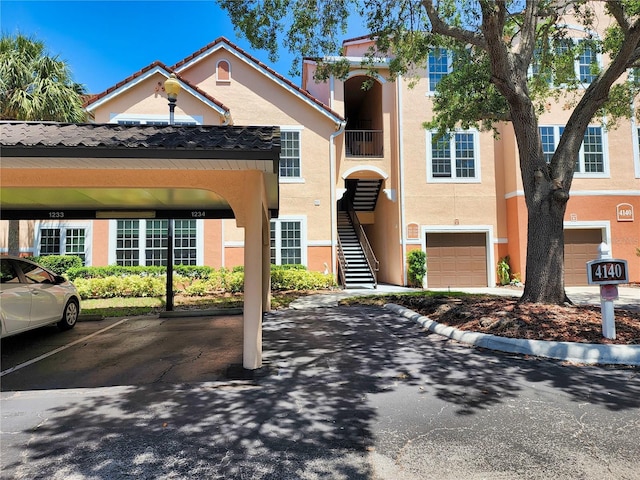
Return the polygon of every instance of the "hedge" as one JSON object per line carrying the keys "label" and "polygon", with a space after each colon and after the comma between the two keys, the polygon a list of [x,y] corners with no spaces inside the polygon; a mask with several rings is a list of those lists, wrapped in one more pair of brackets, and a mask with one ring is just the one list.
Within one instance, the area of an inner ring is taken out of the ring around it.
{"label": "hedge", "polygon": [[83,262],[80,256],[72,255],[44,255],[46,256],[26,257],[30,260],[35,262],[59,275],[63,275],[73,268],[82,268]]}
{"label": "hedge", "polygon": [[[127,297],[160,297],[166,295],[166,276],[158,270],[165,267],[118,267],[113,270],[118,275],[102,276],[109,267],[82,267],[91,268],[92,272],[80,269],[74,272],[75,276],[73,281],[83,299],[92,298]],[[234,269],[230,271],[224,268],[216,269],[211,268],[204,279],[202,272],[195,274],[193,270],[186,271],[187,275],[175,273],[173,278],[174,292],[189,296],[200,296],[242,292],[244,287],[244,272]],[[273,266],[271,273],[272,291],[293,290],[316,290],[336,287],[332,275],[306,270],[306,268]],[[121,269],[135,269],[142,274],[125,274]],[[91,278],[84,278],[90,273],[96,276]]]}

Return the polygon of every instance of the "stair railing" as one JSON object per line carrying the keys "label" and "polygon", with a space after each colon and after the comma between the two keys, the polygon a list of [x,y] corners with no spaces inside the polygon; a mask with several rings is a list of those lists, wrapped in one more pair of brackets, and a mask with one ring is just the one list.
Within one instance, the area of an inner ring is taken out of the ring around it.
{"label": "stair railing", "polygon": [[344,289],[346,286],[346,273],[348,269],[348,262],[346,258],[339,238],[337,240],[337,248],[338,270],[338,276],[337,280],[339,285],[341,285]]}
{"label": "stair railing", "polygon": [[348,213],[357,236],[374,279],[374,286],[377,286],[377,273],[379,270],[379,262],[376,257],[356,213],[351,202],[347,202],[347,213]]}

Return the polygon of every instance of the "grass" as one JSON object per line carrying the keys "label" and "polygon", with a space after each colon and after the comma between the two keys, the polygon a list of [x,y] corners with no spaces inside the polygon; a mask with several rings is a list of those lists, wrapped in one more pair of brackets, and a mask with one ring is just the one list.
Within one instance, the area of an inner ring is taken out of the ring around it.
{"label": "grass", "polygon": [[[94,315],[106,317],[117,317],[147,315],[164,311],[166,303],[164,297],[117,297],[106,299],[86,299],[81,301],[82,315]],[[174,310],[199,310],[233,308],[242,308],[244,301],[243,294],[225,294],[213,296],[195,297],[178,296],[174,297]],[[286,291],[282,292],[272,292],[271,309],[286,308],[295,299],[308,294],[308,292],[294,291]]]}

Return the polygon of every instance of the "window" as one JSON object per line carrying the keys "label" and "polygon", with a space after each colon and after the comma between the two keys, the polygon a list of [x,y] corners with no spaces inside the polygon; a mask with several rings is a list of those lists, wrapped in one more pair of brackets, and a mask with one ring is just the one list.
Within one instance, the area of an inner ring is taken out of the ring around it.
{"label": "window", "polygon": [[[135,125],[156,125],[160,126],[169,124],[169,114],[157,114],[153,115],[145,114],[123,113],[112,113],[110,116],[110,123],[116,123],[120,125],[134,126]],[[203,125],[203,117],[198,115],[175,115],[174,125],[180,126],[183,125]]]}
{"label": "window", "polygon": [[[586,129],[575,170],[576,174],[606,174],[605,153],[605,141],[601,127],[597,126],[590,126]],[[549,163],[557,147],[560,138],[564,130],[564,126],[540,126],[539,129],[541,135],[543,151],[547,163]]]}
{"label": "window", "polygon": [[[116,226],[116,239],[115,264],[123,266],[167,266],[167,236],[168,220],[118,220]],[[173,255],[175,265],[197,265],[198,260],[197,233],[197,220],[174,220],[173,237],[174,248]]]}
{"label": "window", "polygon": [[167,248],[167,232],[168,220],[147,220],[146,223],[145,254],[145,266],[166,266],[167,262],[166,252]]}
{"label": "window", "polygon": [[427,64],[428,92],[435,92],[437,85],[443,77],[447,75],[451,71],[450,52],[444,49],[435,49],[430,52],[428,57]]}
{"label": "window", "polygon": [[640,127],[633,123],[633,132],[634,140],[633,146],[635,162],[635,174],[636,178],[640,178]]}
{"label": "window", "polygon": [[230,82],[230,77],[231,73],[230,72],[231,68],[229,62],[225,60],[218,61],[216,72],[216,80],[219,82]]}
{"label": "window", "polygon": [[116,243],[116,264],[120,266],[139,266],[139,225],[140,221],[136,220],[118,220],[117,224]]}
{"label": "window", "polygon": [[581,48],[578,57],[578,78],[581,83],[589,84],[594,81],[597,75],[595,73],[598,64],[595,50],[593,46],[584,42],[579,42]]}
{"label": "window", "polygon": [[478,164],[478,133],[473,131],[460,131],[435,139],[432,132],[427,134],[428,147],[428,163],[429,179],[436,181],[479,181]]}
{"label": "window", "polygon": [[270,228],[271,263],[279,265],[290,264],[303,264],[302,247],[302,225],[300,221],[279,219],[271,221]]}
{"label": "window", "polygon": [[547,163],[550,163],[557,146],[560,137],[564,131],[564,127],[541,126],[539,128],[542,140],[543,153]]}
{"label": "window", "polygon": [[[118,120],[117,123],[121,125],[141,125],[141,124],[162,126],[165,125],[169,125],[169,120],[147,120],[143,121],[123,120]],[[174,121],[174,126],[179,126],[198,125],[198,123],[194,121]]]}
{"label": "window", "polygon": [[299,178],[301,175],[301,160],[300,131],[288,130],[281,130],[281,142],[280,165],[280,177]]}
{"label": "window", "polygon": [[38,233],[39,237],[38,245],[39,249],[39,256],[56,255],[75,255],[81,258],[84,265],[86,258],[86,228],[82,227],[62,226],[41,226]]}
{"label": "window", "polygon": [[537,78],[543,78],[550,84],[559,86],[576,81],[586,85],[594,81],[599,70],[600,59],[594,45],[587,40],[578,40],[566,38],[554,40],[552,49],[555,53],[553,66],[542,67],[541,62],[543,51],[543,46],[535,48],[530,71],[531,76]]}
{"label": "window", "polygon": [[580,159],[576,166],[576,172],[593,173],[604,173],[604,152],[602,134],[602,129],[599,127],[587,127],[584,137],[583,146],[582,144]]}
{"label": "window", "polygon": [[197,265],[197,226],[195,220],[174,220],[174,263],[178,265]]}

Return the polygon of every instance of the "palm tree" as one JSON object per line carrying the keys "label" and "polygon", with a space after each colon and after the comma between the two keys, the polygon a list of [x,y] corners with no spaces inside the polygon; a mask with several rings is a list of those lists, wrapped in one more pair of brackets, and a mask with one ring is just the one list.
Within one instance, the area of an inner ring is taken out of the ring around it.
{"label": "palm tree", "polygon": [[[43,42],[19,34],[15,37],[4,35],[0,38],[0,120],[51,121],[78,123],[86,120],[82,97],[85,87],[72,81],[72,76],[68,65],[57,57],[48,56]],[[19,254],[20,220],[10,220],[8,232],[8,252],[15,255]]]}
{"label": "palm tree", "polygon": [[71,71],[66,63],[58,57],[48,55],[43,42],[35,39],[18,34],[16,37],[4,35],[0,38],[0,120],[51,121],[78,123],[86,120],[86,114],[83,108],[82,96],[85,87],[72,81]]}

